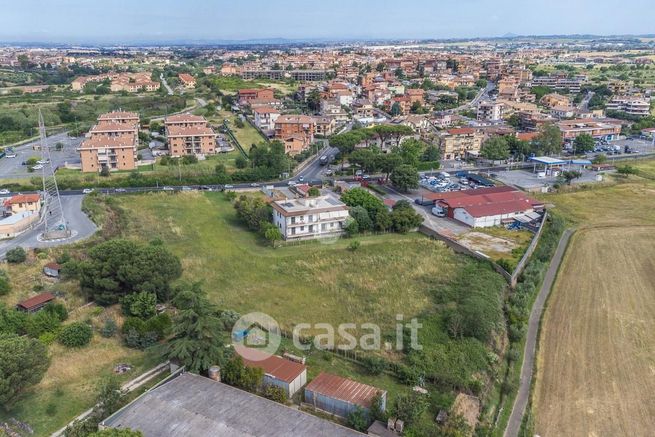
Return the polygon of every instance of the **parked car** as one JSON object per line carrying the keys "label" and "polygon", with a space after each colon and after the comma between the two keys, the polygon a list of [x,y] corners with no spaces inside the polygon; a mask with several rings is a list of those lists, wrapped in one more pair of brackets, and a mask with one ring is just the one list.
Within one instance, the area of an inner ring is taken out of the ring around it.
{"label": "parked car", "polygon": [[122,193],[126,192],[126,189],[124,188],[116,188],[114,191],[117,193]]}
{"label": "parked car", "polygon": [[192,188],[188,186],[184,186],[180,189],[183,191],[191,191],[192,189]]}
{"label": "parked car", "polygon": [[12,153],[8,153],[4,156],[7,158],[16,158],[17,155],[15,153],[11,152]]}
{"label": "parked car", "polygon": [[259,183],[254,182],[249,185],[252,187],[259,187]]}
{"label": "parked car", "polygon": [[173,191],[175,190],[171,187],[169,186],[165,186],[161,189],[164,191]]}
{"label": "parked car", "polygon": [[438,217],[445,217],[446,215],[444,209],[438,206],[435,206],[431,211],[433,215],[437,216]]}
{"label": "parked car", "polygon": [[43,169],[43,165],[39,164],[38,164],[31,167],[33,171],[34,170],[39,170]]}
{"label": "parked car", "polygon": [[288,181],[288,186],[292,187],[296,185],[297,184],[296,181]]}
{"label": "parked car", "polygon": [[82,193],[85,194],[90,194],[95,190],[92,188],[86,188],[84,189],[83,189]]}
{"label": "parked car", "polygon": [[433,205],[434,204],[434,200],[428,199],[422,197],[421,198],[417,198],[413,201],[418,205],[425,206]]}
{"label": "parked car", "polygon": [[10,191],[7,189],[0,189],[0,195],[6,195],[10,194]]}

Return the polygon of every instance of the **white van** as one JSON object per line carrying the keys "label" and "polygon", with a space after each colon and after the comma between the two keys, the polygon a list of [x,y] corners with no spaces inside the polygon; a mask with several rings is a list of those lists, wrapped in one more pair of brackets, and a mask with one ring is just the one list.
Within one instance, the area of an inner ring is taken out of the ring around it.
{"label": "white van", "polygon": [[445,217],[446,215],[445,210],[442,208],[438,206],[434,206],[431,211],[433,215],[437,216],[438,217]]}

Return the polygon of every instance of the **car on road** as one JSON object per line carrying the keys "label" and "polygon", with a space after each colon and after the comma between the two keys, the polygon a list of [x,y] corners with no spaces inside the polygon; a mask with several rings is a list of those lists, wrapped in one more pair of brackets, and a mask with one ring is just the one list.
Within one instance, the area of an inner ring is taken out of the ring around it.
{"label": "car on road", "polygon": [[37,164],[41,164],[41,165],[49,163],[49,160],[39,160],[38,159]]}
{"label": "car on road", "polygon": [[225,186],[224,184],[224,189],[233,189],[234,187],[233,185],[227,184]]}
{"label": "car on road", "polygon": [[199,189],[205,191],[213,191],[213,189],[209,186],[205,185],[201,185]]}
{"label": "car on road", "polygon": [[299,182],[303,182],[304,180],[304,176],[299,176],[298,178]]}
{"label": "car on road", "polygon": [[6,195],[10,194],[10,191],[7,189],[0,189],[0,195]]}
{"label": "car on road", "polygon": [[90,194],[95,190],[92,188],[86,188],[84,189],[83,189],[82,193],[85,194]]}
{"label": "car on road", "polygon": [[5,155],[6,158],[16,158],[16,153],[10,152]]}
{"label": "car on road", "polygon": [[288,186],[292,187],[296,185],[297,184],[296,181],[295,181],[291,180],[293,181],[288,181]]}
{"label": "car on road", "polygon": [[259,184],[255,182],[254,182],[249,185],[252,187],[259,187]]}
{"label": "car on road", "polygon": [[183,191],[191,191],[192,189],[192,188],[188,186],[184,186],[180,189]]}
{"label": "car on road", "polygon": [[165,186],[161,189],[164,191],[173,191],[175,190],[171,187],[169,186]]}
{"label": "car on road", "polygon": [[30,168],[33,170],[38,170],[43,169],[43,165],[39,164],[35,165]]}
{"label": "car on road", "polygon": [[124,188],[116,188],[114,191],[117,193],[122,193],[126,192],[126,189]]}

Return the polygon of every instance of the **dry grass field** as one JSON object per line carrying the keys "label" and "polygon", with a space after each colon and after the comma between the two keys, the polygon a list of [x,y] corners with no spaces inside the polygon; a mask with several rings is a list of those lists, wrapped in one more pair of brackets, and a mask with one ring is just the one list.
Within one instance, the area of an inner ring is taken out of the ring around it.
{"label": "dry grass field", "polygon": [[558,276],[543,319],[532,408],[535,418],[535,433],[541,436],[585,436],[652,435],[655,428],[655,334],[655,296],[653,285],[655,281],[655,209],[652,205],[655,198],[655,183],[633,178],[630,182],[599,189],[549,196],[549,200],[562,212],[577,223],[578,229],[571,242]]}

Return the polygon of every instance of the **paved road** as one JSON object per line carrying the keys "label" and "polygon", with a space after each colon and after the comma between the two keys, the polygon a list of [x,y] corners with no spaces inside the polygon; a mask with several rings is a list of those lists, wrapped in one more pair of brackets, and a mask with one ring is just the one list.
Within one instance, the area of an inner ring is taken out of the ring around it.
{"label": "paved road", "polygon": [[[32,157],[41,159],[41,150],[33,150],[40,145],[40,140],[33,141],[21,146],[13,147],[17,156],[13,158],[4,157],[0,159],[0,178],[6,179],[40,177],[42,172],[38,171],[30,173],[26,165],[22,165],[22,163]],[[47,143],[50,148],[53,167],[63,166],[65,162],[72,163],[80,163],[79,152],[76,151],[84,137],[75,138],[69,137],[67,133],[61,133],[47,137]],[[55,145],[60,142],[64,145],[61,151],[55,151]]]}
{"label": "paved road", "polygon": [[542,286],[533,305],[528,322],[528,329],[524,353],[524,358],[521,369],[520,382],[518,391],[507,426],[504,433],[504,437],[514,437],[518,436],[523,416],[525,412],[529,399],[535,360],[536,348],[541,318],[544,309],[544,305],[551,291],[559,267],[569,242],[570,238],[574,231],[571,229],[566,229],[563,233],[555,253],[552,259],[548,270],[545,275]]}
{"label": "paved road", "polygon": [[52,247],[64,244],[69,244],[89,237],[94,234],[97,228],[94,224],[81,209],[82,200],[84,196],[80,194],[61,197],[63,211],[69,226],[74,232],[72,237],[64,240],[40,241],[39,236],[43,231],[43,223],[39,224],[13,239],[5,240],[0,240],[0,258],[4,256],[8,250],[20,246],[24,248],[47,247]]}
{"label": "paved road", "polygon": [[162,72],[160,75],[160,79],[165,88],[166,88],[168,95],[173,95],[174,93],[173,91],[167,82]]}

